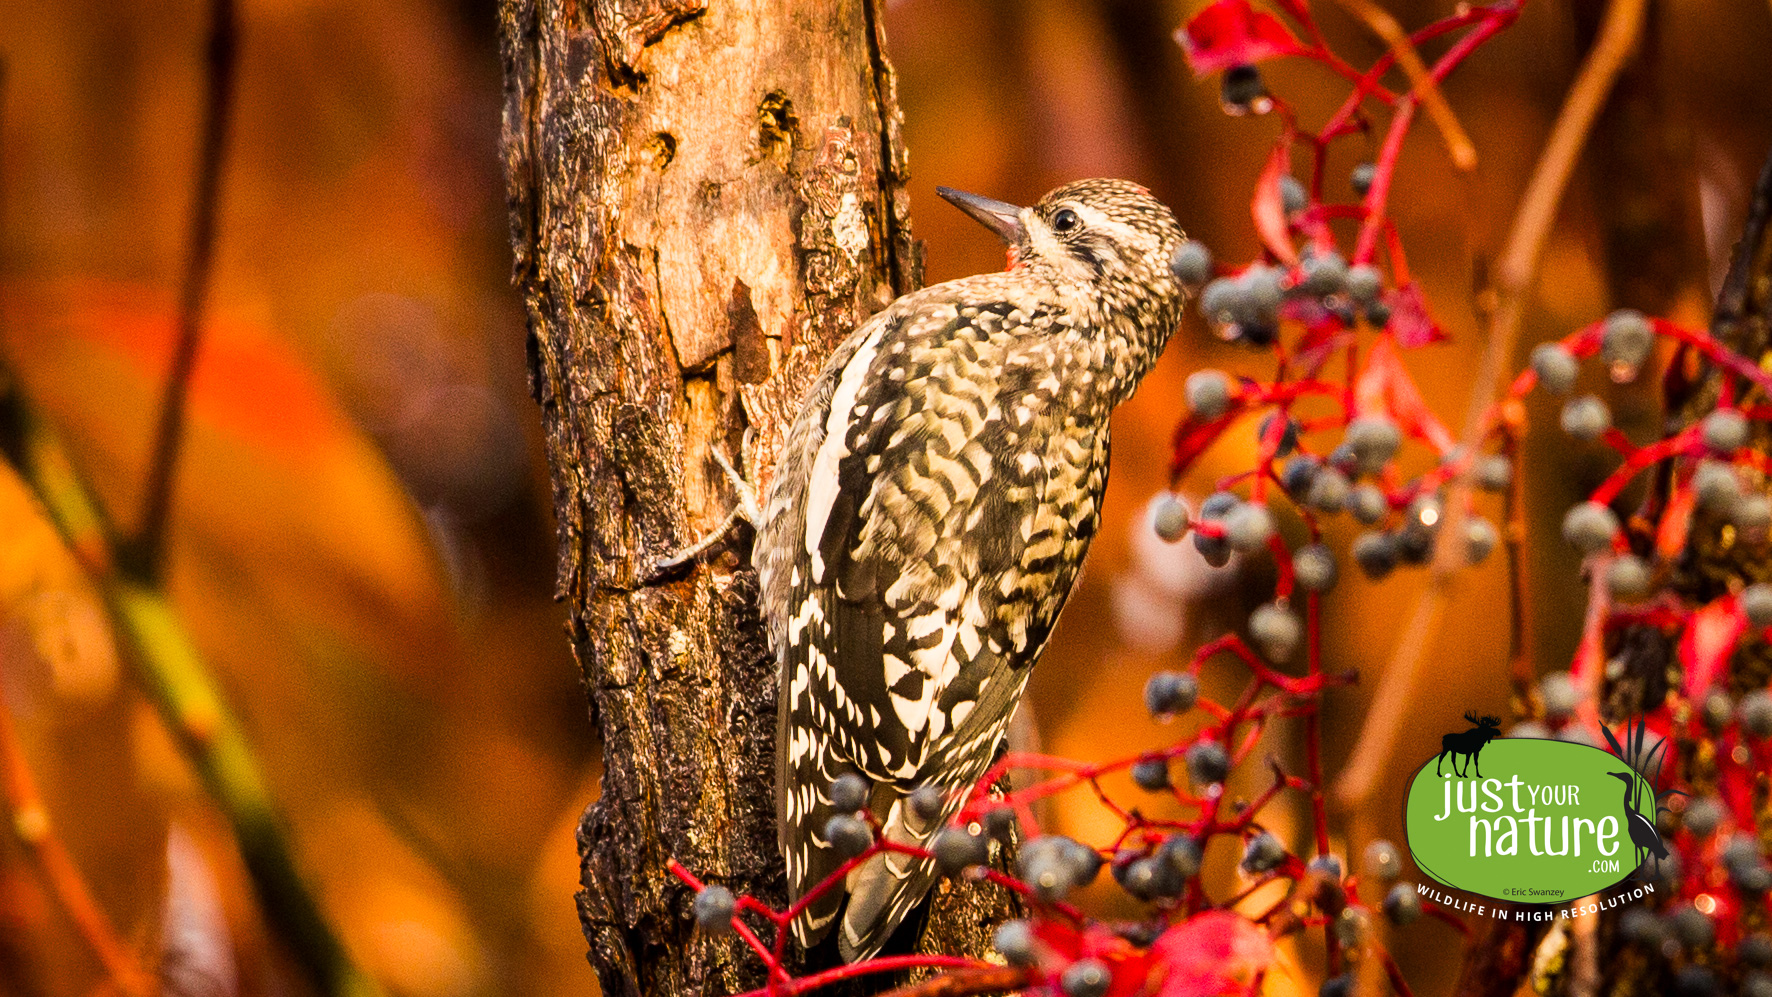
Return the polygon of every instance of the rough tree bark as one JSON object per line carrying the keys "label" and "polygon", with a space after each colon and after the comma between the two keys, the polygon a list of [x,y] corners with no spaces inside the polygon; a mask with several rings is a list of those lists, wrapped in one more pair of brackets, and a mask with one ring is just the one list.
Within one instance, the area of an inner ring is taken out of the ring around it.
{"label": "rough tree bark", "polygon": [[[776,677],[758,621],[745,529],[690,568],[658,579],[649,566],[720,522],[735,500],[711,453],[738,454],[746,428],[755,430],[756,473],[766,474],[775,435],[819,360],[864,317],[918,283],[920,266],[909,231],[906,158],[876,0],[505,0],[499,11],[506,98],[503,144],[516,281],[527,307],[532,391],[542,408],[559,534],[557,593],[570,607],[569,633],[606,754],[602,793],[581,822],[579,917],[607,995],[725,993],[761,984],[761,966],[735,942],[693,932],[689,893],[665,869],[672,857],[705,877],[780,905],[785,885],[775,843],[772,788]],[[939,899],[924,945],[978,951],[1003,901],[982,890],[958,890]]]}

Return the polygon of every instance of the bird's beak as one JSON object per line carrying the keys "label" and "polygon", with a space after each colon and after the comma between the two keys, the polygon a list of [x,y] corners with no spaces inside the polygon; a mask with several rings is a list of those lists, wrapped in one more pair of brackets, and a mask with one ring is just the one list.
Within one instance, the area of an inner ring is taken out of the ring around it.
{"label": "bird's beak", "polygon": [[1013,246],[1020,241],[1024,233],[1020,218],[1022,207],[947,187],[938,186],[937,191],[939,195],[999,236],[1008,245]]}

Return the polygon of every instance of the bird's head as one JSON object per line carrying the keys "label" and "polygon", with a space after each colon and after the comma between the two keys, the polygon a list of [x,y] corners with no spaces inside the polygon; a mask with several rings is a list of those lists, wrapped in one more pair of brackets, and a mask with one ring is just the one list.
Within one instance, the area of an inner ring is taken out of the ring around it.
{"label": "bird's head", "polygon": [[1175,270],[1178,251],[1187,240],[1173,213],[1144,187],[1130,181],[1115,179],[1090,179],[1071,183],[1053,190],[1028,208],[943,187],[937,189],[941,196],[996,233],[1010,248],[1012,269],[1024,269],[1051,279],[1056,286],[1081,289],[1110,309],[1131,313],[1149,309],[1173,312],[1176,319],[1187,289]]}

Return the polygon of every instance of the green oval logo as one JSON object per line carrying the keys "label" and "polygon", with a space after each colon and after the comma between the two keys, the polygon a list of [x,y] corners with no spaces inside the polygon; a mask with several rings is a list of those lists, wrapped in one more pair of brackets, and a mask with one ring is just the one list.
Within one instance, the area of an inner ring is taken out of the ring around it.
{"label": "green oval logo", "polygon": [[1556,740],[1483,738],[1467,745],[1448,734],[1448,749],[1420,769],[1411,782],[1405,812],[1405,836],[1420,872],[1445,886],[1505,901],[1542,904],[1566,902],[1600,892],[1629,877],[1643,862],[1665,857],[1668,851],[1656,832],[1656,791],[1621,758],[1594,747]]}

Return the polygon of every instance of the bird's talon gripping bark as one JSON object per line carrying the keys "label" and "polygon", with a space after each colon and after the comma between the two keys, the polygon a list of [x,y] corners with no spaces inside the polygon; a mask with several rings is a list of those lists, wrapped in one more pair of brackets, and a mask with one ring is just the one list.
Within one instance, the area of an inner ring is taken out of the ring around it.
{"label": "bird's talon gripping bark", "polygon": [[704,553],[724,540],[740,520],[755,526],[761,519],[755,488],[718,448],[712,450],[713,458],[729,480],[737,496],[737,503],[718,526],[689,545],[668,556],[655,561],[644,580],[650,584],[693,562]]}

